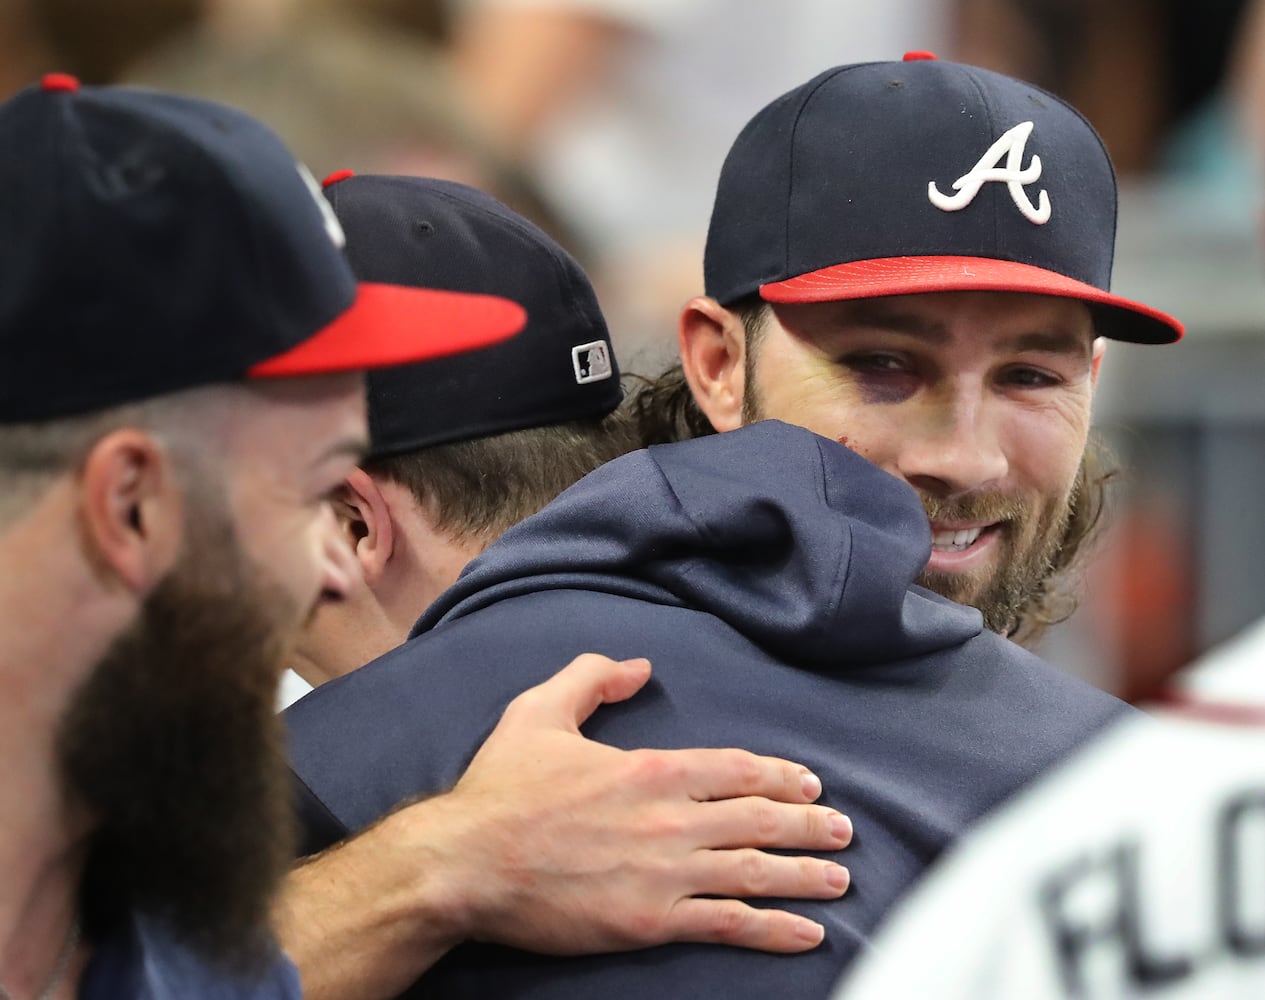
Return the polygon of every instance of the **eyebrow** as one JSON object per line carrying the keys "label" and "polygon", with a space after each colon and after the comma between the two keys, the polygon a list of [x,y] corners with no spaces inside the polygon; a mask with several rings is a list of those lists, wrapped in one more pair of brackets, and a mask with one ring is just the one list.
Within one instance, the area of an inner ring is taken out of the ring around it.
{"label": "eyebrow", "polygon": [[1062,328],[1045,331],[1034,331],[1021,334],[1010,340],[1010,346],[1015,350],[1071,355],[1077,355],[1091,352],[1094,335],[1092,330],[1087,338]]}
{"label": "eyebrow", "polygon": [[851,324],[874,327],[883,330],[907,334],[934,343],[943,343],[949,338],[942,322],[913,313],[901,312],[873,301],[856,300],[849,302],[845,317]]}
{"label": "eyebrow", "polygon": [[[855,324],[912,336],[932,344],[943,344],[950,338],[942,322],[916,314],[897,311],[877,303],[858,300],[849,304],[849,320]],[[1091,351],[1095,334],[1091,328],[1087,336],[1059,326],[1044,330],[1038,329],[1001,337],[1000,342],[1006,349],[1065,355],[1077,355]]]}
{"label": "eyebrow", "polygon": [[364,459],[370,449],[370,442],[361,434],[340,439],[322,451],[313,461],[313,466],[318,466],[332,459],[349,456],[358,462]]}

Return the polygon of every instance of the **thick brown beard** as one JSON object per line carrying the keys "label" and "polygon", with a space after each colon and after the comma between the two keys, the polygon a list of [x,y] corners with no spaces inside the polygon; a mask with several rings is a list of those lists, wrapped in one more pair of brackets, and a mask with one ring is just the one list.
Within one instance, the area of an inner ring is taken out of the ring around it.
{"label": "thick brown beard", "polygon": [[[948,574],[923,571],[916,583],[951,600],[979,609],[987,629],[1002,635],[1013,635],[1022,620],[1045,602],[1048,585],[1062,563],[1067,564],[1084,539],[1068,540],[1068,527],[1079,495],[1075,483],[1069,495],[1042,514],[1029,539],[1016,538],[1034,516],[1032,505],[1023,499],[998,494],[976,495],[956,500],[947,500],[917,491],[930,520],[945,523],[1002,522],[1002,556],[990,579],[981,574]],[[757,382],[759,331],[748,327],[746,352],[744,356],[744,391],[741,414],[744,425],[764,419],[764,408]],[[1035,629],[1033,638],[1039,636],[1041,629]]]}
{"label": "thick brown beard", "polygon": [[[987,494],[947,500],[918,491],[930,521],[944,523],[997,523],[1000,527],[1000,558],[989,574],[947,574],[924,571],[917,583],[952,600],[975,607],[983,614],[985,628],[1003,635],[1011,634],[1027,609],[1042,597],[1046,583],[1054,572],[1056,558],[1065,538],[1072,505],[1071,498],[1065,498],[1037,515],[1032,504],[1020,498],[997,494]],[[1029,537],[1023,537],[1025,525],[1033,525]]]}
{"label": "thick brown beard", "polygon": [[270,901],[292,858],[293,827],[281,726],[274,709],[283,649],[296,617],[291,599],[244,555],[222,505],[189,516],[187,542],[179,562],[148,598],[137,621],[117,641],[74,698],[59,730],[59,754],[69,796],[89,809],[96,822],[84,891],[86,922],[101,932],[133,908],[162,920],[172,933],[209,959],[235,971],[256,969],[271,951]]}

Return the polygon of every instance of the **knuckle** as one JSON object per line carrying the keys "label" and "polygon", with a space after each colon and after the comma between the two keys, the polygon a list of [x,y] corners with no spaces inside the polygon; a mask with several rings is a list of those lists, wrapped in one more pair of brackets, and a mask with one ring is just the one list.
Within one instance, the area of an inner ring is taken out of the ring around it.
{"label": "knuckle", "polygon": [[519,716],[531,711],[533,707],[541,702],[545,696],[539,687],[533,687],[522,692],[513,698],[507,705],[502,715],[503,720],[514,721]]}
{"label": "knuckle", "polygon": [[744,849],[737,852],[737,879],[742,895],[757,896],[766,895],[772,878],[773,861],[772,857],[754,849]]}
{"label": "knuckle", "polygon": [[811,857],[798,858],[797,873],[800,892],[820,892],[826,885],[826,879],[827,863]]}
{"label": "knuckle", "polygon": [[745,939],[751,926],[754,912],[750,907],[736,901],[724,901],[719,903],[713,912],[713,934],[716,941],[722,943],[736,943]]}
{"label": "knuckle", "polygon": [[828,845],[833,842],[830,830],[832,811],[825,807],[814,807],[805,811],[805,844],[811,846],[822,844]]}
{"label": "knuckle", "polygon": [[764,773],[760,759],[754,755],[743,751],[732,751],[729,766],[732,772],[735,784],[740,794],[747,795],[758,794],[765,790]]}
{"label": "knuckle", "polygon": [[687,770],[682,757],[670,751],[661,751],[640,749],[629,752],[630,779],[641,787],[668,793],[674,792],[687,781]]}
{"label": "knuckle", "polygon": [[752,802],[752,817],[753,829],[758,843],[762,845],[770,845],[777,844],[780,840],[781,826],[781,815],[772,803],[762,799],[757,799]]}
{"label": "knuckle", "polygon": [[624,924],[625,935],[630,945],[641,946],[658,943],[662,939],[665,925],[662,916],[646,909],[639,909],[629,914]]}
{"label": "knuckle", "polygon": [[684,835],[688,827],[687,821],[679,809],[664,808],[643,813],[638,822],[639,833],[647,840],[655,841],[676,840]]}

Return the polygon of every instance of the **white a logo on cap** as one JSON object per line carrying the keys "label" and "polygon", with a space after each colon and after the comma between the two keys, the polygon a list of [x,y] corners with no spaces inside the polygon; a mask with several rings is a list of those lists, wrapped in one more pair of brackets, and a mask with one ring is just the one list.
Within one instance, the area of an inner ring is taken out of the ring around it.
{"label": "white a logo on cap", "polygon": [[[932,180],[928,186],[928,197],[932,204],[944,211],[958,211],[970,204],[986,182],[1004,182],[1016,206],[1025,217],[1035,224],[1041,225],[1047,222],[1052,214],[1048,193],[1042,188],[1035,206],[1029,198],[1024,186],[1039,180],[1043,166],[1038,155],[1033,154],[1027,168],[1020,166],[1027,142],[1035,124],[1029,120],[1014,126],[995,141],[972,168],[953,183],[952,188],[958,193],[950,196],[941,192]],[[998,166],[1004,155],[1005,167]]]}

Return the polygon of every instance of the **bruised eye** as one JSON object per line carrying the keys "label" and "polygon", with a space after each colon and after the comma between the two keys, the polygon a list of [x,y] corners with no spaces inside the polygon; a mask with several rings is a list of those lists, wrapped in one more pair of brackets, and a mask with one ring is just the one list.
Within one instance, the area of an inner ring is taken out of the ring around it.
{"label": "bruised eye", "polygon": [[850,355],[843,359],[843,363],[854,370],[861,372],[876,373],[904,373],[910,370],[907,360],[899,355],[887,353],[866,353]]}

